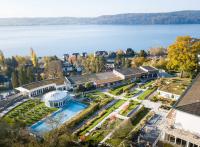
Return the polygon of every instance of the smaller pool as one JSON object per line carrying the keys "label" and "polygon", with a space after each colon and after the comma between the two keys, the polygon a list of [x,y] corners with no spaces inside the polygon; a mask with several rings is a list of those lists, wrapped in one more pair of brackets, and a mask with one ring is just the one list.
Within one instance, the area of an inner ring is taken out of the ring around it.
{"label": "smaller pool", "polygon": [[35,133],[39,135],[41,135],[58,127],[63,124],[68,120],[83,110],[87,107],[87,105],[71,100],[70,100],[61,108],[59,110],[55,112],[49,117],[37,122],[38,123],[33,124],[30,128],[31,132]]}

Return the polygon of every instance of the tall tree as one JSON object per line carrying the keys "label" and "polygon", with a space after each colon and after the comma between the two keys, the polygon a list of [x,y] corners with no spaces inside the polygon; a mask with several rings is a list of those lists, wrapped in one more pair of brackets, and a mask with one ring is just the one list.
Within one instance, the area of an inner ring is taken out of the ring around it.
{"label": "tall tree", "polygon": [[177,71],[181,72],[181,77],[183,76],[183,72],[187,72],[191,74],[198,68],[198,55],[200,51],[200,41],[192,38],[189,36],[180,36],[182,37],[177,37],[176,41],[171,45],[169,46],[168,51],[168,62],[167,67],[168,69]]}
{"label": "tall tree", "polygon": [[131,48],[127,48],[126,52],[126,56],[129,57],[134,57],[135,55],[135,53],[133,49]]}
{"label": "tall tree", "polygon": [[22,85],[29,83],[28,82],[28,80],[25,67],[24,66],[20,66],[19,69],[18,74],[19,84]]}
{"label": "tall tree", "polygon": [[31,49],[31,60],[34,67],[37,67],[38,63],[37,57],[35,52],[31,47],[30,51]]}
{"label": "tall tree", "polygon": [[15,88],[19,86],[18,77],[18,73],[15,69],[12,74],[12,79],[11,77],[12,81],[12,85],[14,89]]}
{"label": "tall tree", "polygon": [[33,69],[32,67],[28,67],[27,70],[27,76],[29,84],[30,82],[34,82],[35,78],[34,74]]}
{"label": "tall tree", "polygon": [[5,58],[3,53],[0,49],[0,65],[4,65],[5,63]]}
{"label": "tall tree", "polygon": [[148,54],[147,53],[145,50],[140,50],[139,55],[141,57],[147,57]]}

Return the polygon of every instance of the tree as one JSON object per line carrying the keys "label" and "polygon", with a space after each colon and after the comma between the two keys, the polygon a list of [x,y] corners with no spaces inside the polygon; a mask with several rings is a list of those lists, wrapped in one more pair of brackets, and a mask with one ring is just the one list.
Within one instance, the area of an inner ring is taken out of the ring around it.
{"label": "tree", "polygon": [[28,67],[27,70],[27,76],[29,84],[30,82],[34,82],[35,78],[34,74],[33,69],[32,67]]}
{"label": "tree", "polygon": [[18,70],[18,74],[19,84],[22,85],[29,83],[28,82],[28,80],[25,67],[24,66],[20,66]]}
{"label": "tree", "polygon": [[34,67],[37,67],[38,63],[37,57],[35,52],[31,47],[31,60]]}
{"label": "tree", "polygon": [[157,47],[159,48],[153,48],[149,49],[149,51],[150,55],[155,56],[160,56],[165,55],[166,51],[166,49],[162,47]]}
{"label": "tree", "polygon": [[191,74],[195,72],[196,69],[197,71],[198,65],[198,55],[200,51],[200,41],[190,37],[191,36],[180,36],[182,37],[177,37],[175,42],[171,45],[168,48],[168,57],[167,55],[168,61],[167,68],[171,70],[177,71],[181,72],[181,77],[182,77],[184,72],[187,72]]}
{"label": "tree", "polygon": [[50,78],[54,78],[63,77],[63,73],[62,64],[60,60],[54,60],[50,61],[50,62],[47,67],[46,72],[45,72],[47,77]]}
{"label": "tree", "polygon": [[0,65],[4,65],[5,63],[5,58],[3,53],[0,49]]}
{"label": "tree", "polygon": [[126,56],[129,57],[134,57],[135,55],[135,53],[133,49],[131,48],[127,48],[126,52]]}
{"label": "tree", "polygon": [[145,58],[143,57],[136,57],[132,59],[131,63],[132,67],[138,67],[142,65],[143,65],[144,61],[145,63]]}
{"label": "tree", "polygon": [[125,68],[130,68],[131,66],[131,60],[127,59],[125,59]]}
{"label": "tree", "polygon": [[18,73],[15,69],[12,74],[12,79],[11,77],[12,81],[12,85],[14,89],[15,88],[19,86],[18,77]]}
{"label": "tree", "polygon": [[139,57],[147,57],[148,54],[147,53],[145,50],[140,50],[139,55]]}

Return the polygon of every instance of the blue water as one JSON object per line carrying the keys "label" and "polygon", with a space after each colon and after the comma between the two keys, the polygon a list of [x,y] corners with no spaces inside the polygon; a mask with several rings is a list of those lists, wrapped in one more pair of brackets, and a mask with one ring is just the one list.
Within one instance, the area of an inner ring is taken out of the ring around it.
{"label": "blue water", "polygon": [[0,27],[0,48],[6,56],[19,55],[30,55],[30,46],[37,52],[38,56],[52,55],[56,55],[60,57],[65,53],[80,52],[93,52],[96,50],[104,50],[113,51],[119,49],[125,49],[130,47],[134,49],[134,50],[147,49],[160,46],[166,47],[174,41],[177,36],[184,35],[188,35],[200,38],[200,25],[56,25],[52,26],[12,26]]}
{"label": "blue water", "polygon": [[61,109],[52,114],[49,118],[45,118],[45,119],[40,121],[36,123],[30,127],[30,130],[34,133],[41,135],[58,127],[63,124],[68,120],[86,108],[87,106],[81,103],[80,103],[72,100],[68,101],[64,107],[60,108]]}

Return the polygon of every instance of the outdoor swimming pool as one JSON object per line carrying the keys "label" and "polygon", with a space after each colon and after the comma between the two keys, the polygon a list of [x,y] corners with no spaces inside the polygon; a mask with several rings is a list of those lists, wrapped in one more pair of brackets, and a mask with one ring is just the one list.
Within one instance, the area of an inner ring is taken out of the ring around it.
{"label": "outdoor swimming pool", "polygon": [[39,135],[41,135],[58,127],[63,124],[68,120],[83,110],[87,107],[87,105],[71,100],[67,102],[66,105],[65,105],[57,111],[52,114],[51,116],[44,119],[34,124],[30,127],[31,132],[35,133]]}

